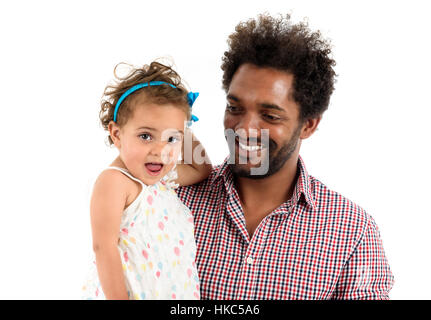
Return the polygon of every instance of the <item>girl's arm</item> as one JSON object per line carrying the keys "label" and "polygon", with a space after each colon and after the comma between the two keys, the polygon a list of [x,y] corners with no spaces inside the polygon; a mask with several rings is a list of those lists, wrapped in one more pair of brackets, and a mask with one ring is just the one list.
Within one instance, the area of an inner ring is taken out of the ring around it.
{"label": "girl's arm", "polygon": [[208,177],[212,169],[212,165],[209,158],[206,153],[202,145],[195,137],[192,133],[190,129],[186,129],[184,140],[188,139],[193,141],[190,147],[190,142],[183,143],[183,158],[179,164],[177,164],[178,179],[176,181],[180,186],[191,185],[200,182]]}
{"label": "girl's arm", "polygon": [[122,263],[117,245],[118,244],[121,216],[124,209],[127,198],[127,181],[122,175],[122,173],[112,170],[106,170],[101,173],[95,183],[91,200],[90,208],[91,222],[93,241],[93,249],[95,253],[97,270],[100,282],[106,299],[127,300],[128,296],[122,267]]}

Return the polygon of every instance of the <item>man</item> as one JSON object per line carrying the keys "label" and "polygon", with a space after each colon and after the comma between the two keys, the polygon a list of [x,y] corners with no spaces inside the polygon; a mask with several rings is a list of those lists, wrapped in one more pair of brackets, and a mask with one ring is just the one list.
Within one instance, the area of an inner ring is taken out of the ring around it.
{"label": "man", "polygon": [[[334,84],[335,72],[329,44],[321,39],[320,32],[311,32],[306,24],[291,25],[289,16],[277,18],[262,14],[258,19],[239,24],[229,39],[229,49],[223,56],[223,86],[228,95],[224,121],[225,131],[235,132],[229,147],[231,155],[223,164],[214,168],[208,179],[199,184],[178,189],[178,194],[194,215],[196,241],[198,250],[196,259],[201,283],[201,295],[203,299],[386,299],[393,284],[393,277],[386,259],[376,224],[363,209],[327,187],[308,173],[299,152],[302,140],[311,136],[317,128],[323,113],[327,109]],[[252,171],[267,164],[267,171],[256,176]]]}

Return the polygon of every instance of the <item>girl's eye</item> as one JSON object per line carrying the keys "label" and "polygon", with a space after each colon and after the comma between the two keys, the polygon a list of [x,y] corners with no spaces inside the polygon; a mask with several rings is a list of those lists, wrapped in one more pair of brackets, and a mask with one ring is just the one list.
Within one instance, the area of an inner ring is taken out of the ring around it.
{"label": "girl's eye", "polygon": [[180,141],[180,137],[174,136],[168,138],[168,143],[171,143],[172,144]]}
{"label": "girl's eye", "polygon": [[151,139],[151,135],[147,133],[146,133],[139,135],[140,138],[146,141],[149,141]]}

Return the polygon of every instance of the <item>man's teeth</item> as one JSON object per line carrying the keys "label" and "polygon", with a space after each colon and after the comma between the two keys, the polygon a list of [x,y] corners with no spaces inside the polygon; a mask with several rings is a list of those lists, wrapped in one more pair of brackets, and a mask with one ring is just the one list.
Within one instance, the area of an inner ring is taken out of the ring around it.
{"label": "man's teeth", "polygon": [[262,149],[262,146],[249,146],[245,145],[240,142],[239,141],[239,146],[240,146],[242,150],[243,149],[247,151],[257,151]]}

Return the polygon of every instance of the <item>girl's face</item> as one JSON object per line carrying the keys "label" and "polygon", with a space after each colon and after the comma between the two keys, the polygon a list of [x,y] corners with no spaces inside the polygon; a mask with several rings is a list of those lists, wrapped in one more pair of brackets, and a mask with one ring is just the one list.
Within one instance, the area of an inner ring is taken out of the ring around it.
{"label": "girl's face", "polygon": [[186,119],[186,113],[178,107],[170,104],[163,105],[151,104],[139,104],[135,108],[131,116],[123,127],[119,128],[114,122],[110,122],[109,129],[114,144],[118,149],[120,153],[120,158],[129,172],[135,177],[143,181],[146,185],[150,185],[154,184],[167,174],[173,167],[181,151],[182,143],[184,135],[184,126]]}

